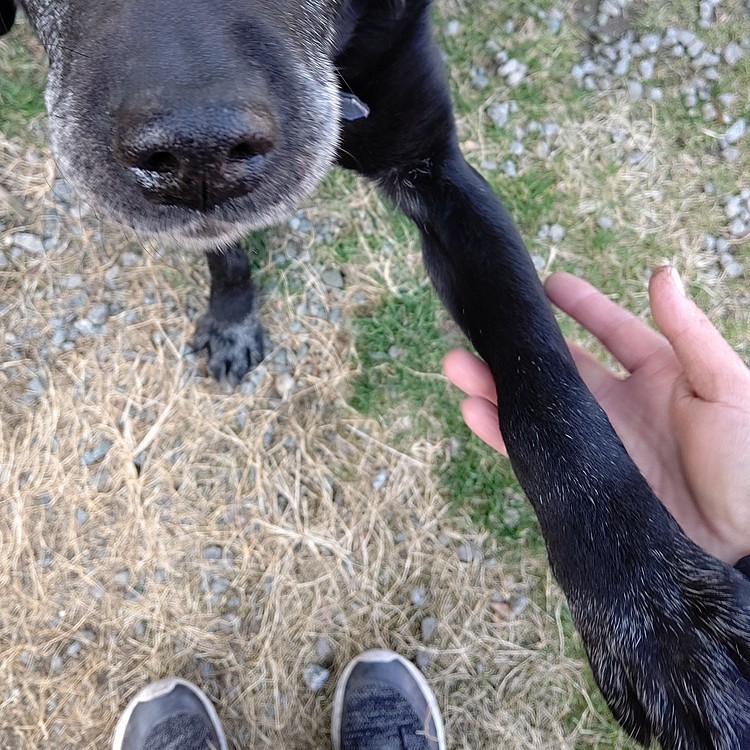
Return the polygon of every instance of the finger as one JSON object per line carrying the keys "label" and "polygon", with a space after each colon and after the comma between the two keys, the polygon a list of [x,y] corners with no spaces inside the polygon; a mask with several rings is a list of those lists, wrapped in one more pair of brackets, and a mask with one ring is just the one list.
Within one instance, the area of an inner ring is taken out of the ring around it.
{"label": "finger", "polygon": [[685,296],[681,281],[675,270],[668,266],[657,270],[652,276],[649,288],[651,307],[655,323],[669,341],[695,394],[706,401],[722,401],[738,396],[746,400],[750,385],[750,373],[741,359],[695,303]]}
{"label": "finger", "polygon": [[620,363],[630,372],[637,370],[645,361],[667,345],[663,337],[649,327],[646,323],[622,308],[586,282],[570,274],[559,272],[549,276],[544,286],[548,296],[553,303],[593,334]]}
{"label": "finger", "polygon": [[455,349],[448,353],[444,359],[443,367],[446,377],[455,385],[470,396],[478,396],[494,404],[498,401],[495,383],[488,366],[479,358],[464,349]]}
{"label": "finger", "polygon": [[568,341],[569,348],[577,368],[585,384],[597,400],[601,402],[614,384],[621,382],[608,368],[601,363],[589,352],[573,342]]}
{"label": "finger", "polygon": [[500,453],[507,456],[507,449],[500,433],[497,408],[494,404],[480,397],[474,396],[466,399],[462,402],[461,409],[464,420],[467,425],[480,439]]}

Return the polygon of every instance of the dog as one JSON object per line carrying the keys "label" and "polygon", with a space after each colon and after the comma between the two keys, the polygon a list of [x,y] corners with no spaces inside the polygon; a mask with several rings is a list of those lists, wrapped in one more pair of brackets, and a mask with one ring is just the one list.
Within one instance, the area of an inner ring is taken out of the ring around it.
{"label": "dog", "polygon": [[[687,538],[650,489],[577,372],[518,231],[489,186],[460,154],[443,66],[430,29],[428,0],[43,0],[18,0],[48,53],[50,66],[46,96],[53,149],[62,171],[91,205],[142,232],[206,250],[211,277],[210,304],[196,331],[196,344],[208,350],[211,370],[217,377],[237,381],[264,356],[248,259],[236,243],[245,232],[277,222],[310,195],[329,168],[337,164],[366,176],[415,223],[422,235],[424,263],[441,299],[490,367],[496,382],[501,425],[514,470],[539,518],[553,572],[565,593],[597,682],[618,722],[643,745],[658,740],[666,750],[739,750],[750,747],[750,581],[742,572],[707,555]],[[0,0],[0,30],[9,30],[15,16],[14,0]]]}

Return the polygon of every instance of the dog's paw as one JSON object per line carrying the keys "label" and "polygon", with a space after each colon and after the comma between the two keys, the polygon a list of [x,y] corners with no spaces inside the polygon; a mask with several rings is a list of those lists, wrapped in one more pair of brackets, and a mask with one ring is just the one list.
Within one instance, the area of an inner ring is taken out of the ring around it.
{"label": "dog's paw", "polygon": [[264,332],[257,315],[254,311],[238,323],[225,323],[218,321],[209,313],[204,314],[198,321],[192,343],[193,351],[197,352],[205,350],[207,354],[209,371],[216,380],[236,386],[246,374],[260,363],[264,356]]}
{"label": "dog's paw", "polygon": [[747,750],[750,746],[750,580],[736,570],[695,549],[686,557],[669,560],[655,553],[648,569],[612,599],[607,613],[590,611],[580,602],[572,609],[597,683],[616,718],[631,735],[645,745],[656,739],[664,750]]}

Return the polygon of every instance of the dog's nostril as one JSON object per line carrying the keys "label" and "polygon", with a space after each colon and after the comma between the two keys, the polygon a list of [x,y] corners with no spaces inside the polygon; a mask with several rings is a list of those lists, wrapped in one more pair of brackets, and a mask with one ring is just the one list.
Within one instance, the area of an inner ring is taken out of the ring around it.
{"label": "dog's nostril", "polygon": [[252,141],[245,141],[235,145],[228,152],[229,159],[235,161],[243,161],[267,154],[272,148],[272,144],[264,139],[259,139]]}
{"label": "dog's nostril", "polygon": [[141,161],[141,166],[144,170],[164,174],[174,173],[180,170],[180,162],[176,156],[166,151],[157,151],[149,155]]}

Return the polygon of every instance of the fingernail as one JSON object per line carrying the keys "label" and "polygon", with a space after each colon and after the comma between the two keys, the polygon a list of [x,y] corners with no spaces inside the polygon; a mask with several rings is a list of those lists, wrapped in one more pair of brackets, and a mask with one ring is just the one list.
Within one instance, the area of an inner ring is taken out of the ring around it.
{"label": "fingernail", "polygon": [[681,295],[685,298],[686,294],[684,285],[677,270],[673,267],[669,267],[669,274],[672,281],[674,285]]}

